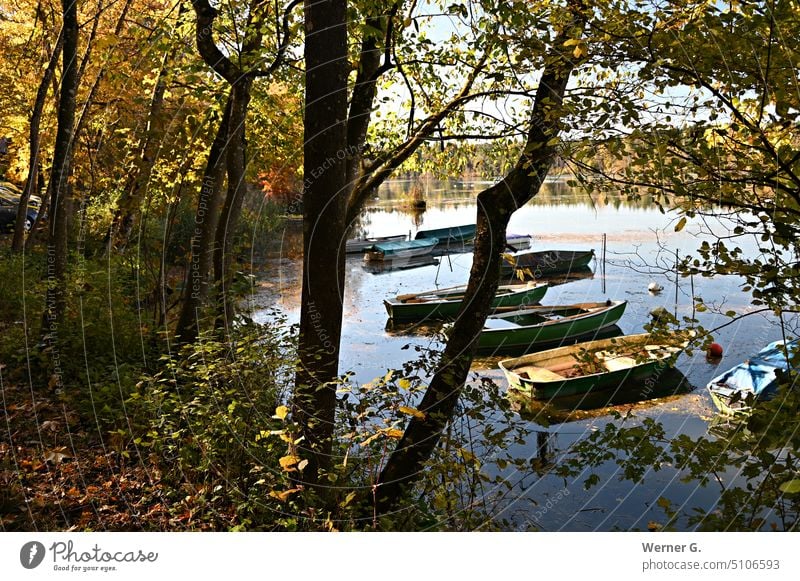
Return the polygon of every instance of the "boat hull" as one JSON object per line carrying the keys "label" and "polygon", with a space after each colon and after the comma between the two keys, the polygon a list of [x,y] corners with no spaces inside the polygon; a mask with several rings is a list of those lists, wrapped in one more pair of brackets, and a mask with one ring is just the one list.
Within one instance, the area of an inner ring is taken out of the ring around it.
{"label": "boat hull", "polygon": [[423,230],[416,233],[415,240],[433,239],[437,239],[437,244],[447,246],[455,244],[464,244],[474,240],[476,233],[476,224],[429,230]]}
{"label": "boat hull", "polygon": [[611,339],[606,339],[587,342],[502,361],[500,367],[509,382],[509,390],[520,392],[534,399],[548,399],[585,394],[596,391],[618,389],[633,382],[643,380],[672,367],[680,348],[669,351],[667,346],[658,346],[664,350],[657,356],[637,362],[629,367],[618,369],[610,368],[587,374],[561,378],[555,373],[550,376],[537,376],[536,371],[532,372],[533,377],[522,376],[522,370],[535,366],[547,367],[555,362],[569,361],[562,368],[572,365],[577,365],[582,352],[588,353],[606,350],[620,349],[625,346],[622,350],[641,349],[648,343],[649,334],[641,334]]}
{"label": "boat hull", "polygon": [[785,348],[782,340],[771,343],[752,357],[728,370],[710,381],[707,388],[714,404],[723,415],[746,415],[752,411],[751,403],[771,399],[777,392],[778,382],[777,371],[786,371],[794,366],[786,356],[784,350],[793,351],[799,347],[798,340],[790,341]]}
{"label": "boat hull", "polygon": [[601,330],[616,324],[624,313],[627,303],[622,300],[600,311],[587,314],[578,318],[561,321],[549,321],[544,323],[503,328],[486,328],[481,332],[478,342],[478,352],[483,353],[496,353],[517,352],[527,350],[540,350],[547,347],[557,345],[567,341],[591,336]]}
{"label": "boat hull", "polygon": [[[427,320],[438,320],[455,318],[462,305],[462,299],[421,302],[405,302],[396,299],[383,301],[389,317],[398,322],[409,322]],[[536,304],[545,296],[548,287],[545,283],[526,287],[520,291],[496,296],[492,302],[491,308],[494,309]],[[420,296],[425,294],[420,292]]]}
{"label": "boat hull", "polygon": [[380,243],[375,244],[372,249],[364,254],[364,260],[369,261],[377,261],[406,259],[418,257],[427,255],[431,253],[437,244],[437,239],[403,241]]}
{"label": "boat hull", "polygon": [[373,248],[376,243],[395,241],[401,241],[406,240],[406,235],[398,235],[394,236],[378,237],[372,238],[356,239],[346,240],[346,253],[349,254],[363,253]]}
{"label": "boat hull", "polygon": [[529,235],[507,234],[506,243],[507,248],[512,248],[516,251],[521,251],[529,249],[531,245],[532,241],[532,237]]}
{"label": "boat hull", "polygon": [[503,262],[501,266],[504,273],[511,273],[520,270],[529,272],[534,278],[546,275],[557,274],[586,269],[594,258],[594,251],[556,251],[527,252],[512,256],[514,263]]}

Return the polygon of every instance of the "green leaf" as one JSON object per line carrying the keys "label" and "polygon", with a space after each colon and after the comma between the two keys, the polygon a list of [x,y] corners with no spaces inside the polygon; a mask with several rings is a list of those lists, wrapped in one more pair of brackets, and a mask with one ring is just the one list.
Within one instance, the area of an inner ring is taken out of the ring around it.
{"label": "green leaf", "polygon": [[783,492],[789,494],[793,494],[800,493],[800,479],[795,479],[784,482],[778,488]]}

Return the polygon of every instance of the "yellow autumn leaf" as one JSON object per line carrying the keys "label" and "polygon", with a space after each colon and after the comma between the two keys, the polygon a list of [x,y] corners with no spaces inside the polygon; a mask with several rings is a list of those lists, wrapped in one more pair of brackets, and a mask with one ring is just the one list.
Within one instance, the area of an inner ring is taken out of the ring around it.
{"label": "yellow autumn leaf", "polygon": [[397,381],[397,384],[400,389],[406,389],[406,390],[410,389],[411,385],[411,383],[408,379],[402,378]]}
{"label": "yellow autumn leaf", "polygon": [[470,451],[463,448],[459,448],[457,452],[459,456],[461,456],[465,461],[473,464],[480,467],[480,460]]}
{"label": "yellow autumn leaf", "polygon": [[425,419],[426,416],[425,413],[415,408],[410,407],[406,406],[399,406],[398,411],[404,414],[409,415],[421,419]]}
{"label": "yellow autumn leaf", "polygon": [[587,54],[586,46],[583,44],[578,44],[573,51],[573,57],[575,58],[579,58],[583,55]]}
{"label": "yellow autumn leaf", "polygon": [[294,471],[293,465],[294,466],[299,462],[299,458],[293,455],[289,455],[279,459],[279,463],[282,468],[287,471]]}
{"label": "yellow autumn leaf", "polygon": [[370,436],[366,439],[360,443],[360,446],[366,446],[377,438],[382,434],[379,432]]}
{"label": "yellow autumn leaf", "polygon": [[403,434],[403,431],[395,428],[389,428],[384,431],[384,432],[388,437],[398,439],[402,438]]}
{"label": "yellow autumn leaf", "polygon": [[276,408],[275,413],[275,417],[282,420],[285,419],[288,414],[289,410],[286,406],[281,405]]}
{"label": "yellow autumn leaf", "polygon": [[284,502],[288,499],[290,495],[299,491],[299,488],[293,488],[283,491],[270,491],[269,496],[277,499]]}

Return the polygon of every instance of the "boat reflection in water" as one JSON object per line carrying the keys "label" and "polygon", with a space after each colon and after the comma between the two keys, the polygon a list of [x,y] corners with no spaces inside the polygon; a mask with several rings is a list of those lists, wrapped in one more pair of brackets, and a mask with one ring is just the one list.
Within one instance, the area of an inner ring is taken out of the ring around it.
{"label": "boat reflection in water", "polygon": [[588,392],[584,394],[541,400],[532,399],[529,395],[509,389],[508,396],[514,409],[525,419],[541,425],[559,424],[605,416],[614,411],[626,411],[617,408],[634,404],[644,407],[651,407],[680,397],[694,390],[685,375],[676,368],[665,368],[661,374],[647,379],[627,381],[613,388]]}
{"label": "boat reflection in water", "polygon": [[753,436],[747,425],[747,417],[740,414],[735,416],[722,414],[716,414],[710,420],[707,429],[707,433],[718,440],[729,442],[738,437],[744,437]]}

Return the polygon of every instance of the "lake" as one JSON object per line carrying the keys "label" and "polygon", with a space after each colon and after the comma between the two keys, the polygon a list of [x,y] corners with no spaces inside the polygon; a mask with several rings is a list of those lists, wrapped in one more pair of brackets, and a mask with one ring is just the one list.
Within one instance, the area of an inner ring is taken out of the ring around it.
{"label": "lake", "polygon": [[[601,196],[594,199],[560,181],[546,183],[538,196],[512,216],[508,232],[534,235],[533,249],[594,249],[598,257],[593,275],[549,288],[542,304],[553,304],[625,299],[629,305],[618,325],[625,334],[642,332],[651,310],[660,306],[681,317],[693,315],[693,294],[722,311],[744,314],[754,309],[739,277],[677,278],[668,270],[674,266],[676,249],[680,255],[692,253],[708,235],[708,227],[724,231],[726,223],[704,224],[690,220],[684,229],[675,233],[677,214],[663,213],[646,199],[635,203],[619,198]],[[679,482],[677,471],[669,469],[648,473],[641,485],[618,479],[615,464],[600,467],[601,484],[584,491],[583,476],[571,481],[536,472],[503,471],[502,476],[514,484],[511,492],[486,490],[492,499],[493,512],[519,530],[577,531],[646,529],[648,522],[666,520],[656,501],[663,495],[688,512],[692,507],[713,508],[717,490]],[[470,252],[437,257],[437,263],[405,270],[384,271],[367,268],[360,255],[348,256],[340,372],[352,372],[354,381],[367,382],[401,366],[411,355],[403,346],[440,347],[437,337],[397,334],[389,328],[382,300],[395,295],[466,283],[472,259]],[[630,409],[639,417],[657,417],[671,434],[706,435],[716,412],[704,387],[711,378],[782,336],[774,318],[756,313],[720,330],[714,337],[725,349],[723,360],[710,364],[702,353],[680,356],[677,367],[693,389],[683,394],[615,408],[623,413]],[[409,182],[398,180],[387,183],[362,214],[356,234],[374,236],[415,233],[419,230],[475,223],[475,196],[488,182],[426,182],[427,209],[422,212],[404,210],[400,201],[409,188]],[[250,303],[257,321],[267,321],[274,308],[283,312],[291,323],[299,319],[302,248],[302,225],[288,220],[258,282]],[[567,423],[546,422],[534,412],[522,415],[530,425],[530,439],[513,450],[520,457],[537,459],[545,443],[549,460],[556,461],[572,444],[611,421],[605,410],[575,414]],[[505,379],[496,367],[500,358],[478,358],[473,369],[505,386]],[[711,329],[731,321],[725,315],[707,312],[696,314],[704,328]],[[604,277],[599,263],[604,234],[607,246]],[[656,295],[647,290],[652,281],[665,289]]]}

